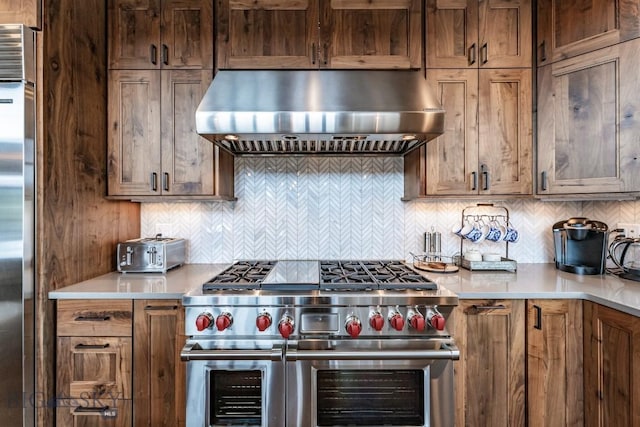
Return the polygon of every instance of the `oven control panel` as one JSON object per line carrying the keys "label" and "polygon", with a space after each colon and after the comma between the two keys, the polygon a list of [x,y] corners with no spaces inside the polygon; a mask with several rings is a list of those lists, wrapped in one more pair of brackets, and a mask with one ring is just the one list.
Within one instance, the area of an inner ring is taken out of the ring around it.
{"label": "oven control panel", "polygon": [[300,307],[274,306],[270,307],[226,306],[186,306],[186,334],[191,336],[228,337],[255,337],[279,339],[289,339],[307,336],[330,336],[357,339],[362,337],[391,338],[403,336],[448,336],[446,321],[453,307],[449,306],[413,305],[377,305],[375,306]]}

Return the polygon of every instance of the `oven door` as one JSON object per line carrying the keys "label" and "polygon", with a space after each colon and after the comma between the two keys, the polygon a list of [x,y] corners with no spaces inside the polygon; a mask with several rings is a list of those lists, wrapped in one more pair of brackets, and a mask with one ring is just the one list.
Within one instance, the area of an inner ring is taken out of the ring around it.
{"label": "oven door", "polygon": [[453,344],[439,341],[410,340],[399,342],[388,340],[339,341],[321,340],[305,340],[290,344],[286,353],[287,385],[287,426],[303,427],[360,426],[446,427],[454,425],[453,360],[459,359],[459,351]]}
{"label": "oven door", "polygon": [[279,427],[285,425],[284,387],[284,362],[282,345],[271,341],[259,342],[249,340],[239,341],[189,340],[181,352],[182,361],[187,361],[186,427],[242,426]]}

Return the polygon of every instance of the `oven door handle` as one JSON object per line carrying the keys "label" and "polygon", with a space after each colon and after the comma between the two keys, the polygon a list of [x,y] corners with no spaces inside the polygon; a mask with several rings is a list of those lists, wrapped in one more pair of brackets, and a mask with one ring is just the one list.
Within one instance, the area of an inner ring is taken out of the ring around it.
{"label": "oven door handle", "polygon": [[346,351],[336,350],[304,350],[288,349],[286,355],[286,361],[309,360],[417,360],[422,359],[459,360],[460,354],[459,350],[454,344],[445,344],[441,349],[403,350],[350,350]]}
{"label": "oven door handle", "polygon": [[271,349],[259,350],[225,349],[219,349],[207,350],[201,349],[197,343],[187,343],[183,348],[180,354],[182,361],[207,360],[258,360],[283,361],[283,348],[279,347],[275,347]]}

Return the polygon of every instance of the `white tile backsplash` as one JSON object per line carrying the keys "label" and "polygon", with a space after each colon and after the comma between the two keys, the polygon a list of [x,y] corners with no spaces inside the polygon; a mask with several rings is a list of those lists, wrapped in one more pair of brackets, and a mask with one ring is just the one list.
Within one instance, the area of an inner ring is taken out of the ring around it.
{"label": "white tile backsplash", "polygon": [[[423,251],[423,232],[433,229],[442,232],[442,252],[451,255],[460,251],[460,239],[449,230],[460,222],[462,209],[478,202],[491,202],[507,207],[513,224],[522,233],[520,241],[509,246],[509,256],[519,262],[541,263],[553,261],[553,252],[551,226],[558,220],[581,215],[604,221],[612,228],[619,222],[640,222],[638,202],[542,202],[531,199],[491,200],[443,200],[402,202],[403,186],[403,159],[394,157],[242,157],[235,160],[237,202],[159,203],[143,203],[141,210],[142,236],[154,236],[157,223],[169,224],[175,236],[189,239],[187,259],[190,263],[231,262],[238,259],[410,259],[410,253]],[[477,246],[484,251],[504,251],[504,245],[485,243]]]}

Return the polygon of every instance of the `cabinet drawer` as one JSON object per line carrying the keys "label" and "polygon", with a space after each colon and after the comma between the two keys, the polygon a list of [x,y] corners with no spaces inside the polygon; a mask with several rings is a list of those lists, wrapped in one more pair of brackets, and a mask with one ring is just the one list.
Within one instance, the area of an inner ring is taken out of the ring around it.
{"label": "cabinet drawer", "polygon": [[101,400],[85,400],[63,399],[58,401],[58,406],[56,414],[56,425],[60,426],[71,427],[132,427],[132,404],[131,400],[113,400],[109,399]]}
{"label": "cabinet drawer", "polygon": [[132,300],[59,300],[57,308],[57,336],[132,336]]}
{"label": "cabinet drawer", "polygon": [[66,397],[88,399],[131,399],[132,338],[106,337],[59,337],[58,341],[57,366],[58,394]]}

